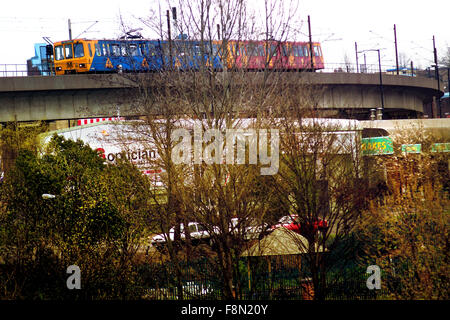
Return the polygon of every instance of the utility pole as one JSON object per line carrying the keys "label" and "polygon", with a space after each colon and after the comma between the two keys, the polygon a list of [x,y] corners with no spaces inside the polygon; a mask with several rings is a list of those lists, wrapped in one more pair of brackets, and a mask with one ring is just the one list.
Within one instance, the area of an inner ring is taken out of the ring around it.
{"label": "utility pole", "polygon": [[[369,49],[365,50],[359,51],[359,53],[364,53],[370,51],[377,51],[378,53],[379,74],[379,84],[380,92],[381,104],[381,108],[377,108],[377,110],[380,110],[380,120],[381,120],[384,113],[384,91],[382,79],[381,59],[380,52],[381,49]],[[364,60],[366,60],[365,53],[364,55]],[[377,114],[377,119],[378,117],[378,112]]]}
{"label": "utility pole", "polygon": [[178,31],[177,15],[176,11],[176,7],[172,7],[172,16],[174,25],[175,35],[175,37]]}
{"label": "utility pole", "polygon": [[382,114],[384,114],[384,92],[382,78],[381,62],[380,53],[380,49],[375,50],[378,52],[379,69],[380,81],[380,86],[381,104]]}
{"label": "utility pole", "polygon": [[167,19],[168,34],[169,50],[169,60],[170,58],[169,64],[170,62],[169,68],[173,67],[172,66],[172,47],[171,34],[170,17],[170,11],[168,10],[166,11]]}
{"label": "utility pole", "polygon": [[71,21],[72,20],[68,19],[68,24],[69,36],[69,40],[72,40],[72,32],[71,25]]}
{"label": "utility pole", "polygon": [[312,41],[311,28],[310,17],[308,14],[308,20],[309,38],[310,53],[311,65],[311,71],[314,71],[314,57]]}
{"label": "utility pole", "polygon": [[359,66],[358,57],[357,42],[355,42],[355,46],[356,62],[356,68],[358,74],[359,72]]}
{"label": "utility pole", "polygon": [[366,59],[366,55],[364,52],[364,69],[365,71],[363,72],[367,72],[367,66]]}
{"label": "utility pole", "polygon": [[439,117],[440,118],[442,117],[440,99],[440,80],[438,63],[436,46],[435,45],[435,37],[433,34],[433,50],[434,54],[435,70],[435,75],[437,80],[438,90],[437,102]]}
{"label": "utility pole", "polygon": [[396,62],[396,72],[398,76],[399,74],[399,67],[398,56],[397,43],[396,26],[394,23],[394,32],[395,46]]}

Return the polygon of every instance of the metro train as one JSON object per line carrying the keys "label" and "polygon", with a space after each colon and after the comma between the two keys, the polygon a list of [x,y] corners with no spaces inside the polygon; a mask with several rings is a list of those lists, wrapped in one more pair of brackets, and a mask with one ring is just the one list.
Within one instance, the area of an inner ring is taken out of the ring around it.
{"label": "metro train", "polygon": [[312,62],[309,42],[245,41],[230,40],[225,44],[221,41],[204,42],[203,50],[200,41],[190,40],[178,40],[170,41],[136,39],[118,40],[102,40],[74,39],[74,40],[54,42],[54,70],[56,75],[84,73],[131,72],[158,71],[170,68],[181,70],[195,70],[203,66],[219,71],[225,69],[244,69],[252,71],[256,71],[264,69],[298,71],[304,70],[311,71],[325,68],[320,42],[313,42]]}

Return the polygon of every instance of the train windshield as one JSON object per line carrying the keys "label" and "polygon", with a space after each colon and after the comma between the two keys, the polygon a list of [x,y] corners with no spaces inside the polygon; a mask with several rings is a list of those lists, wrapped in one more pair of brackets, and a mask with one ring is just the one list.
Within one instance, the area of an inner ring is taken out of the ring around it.
{"label": "train windshield", "polygon": [[55,59],[58,60],[62,60],[64,59],[63,46],[56,46],[55,49]]}
{"label": "train windshield", "polygon": [[73,55],[72,44],[68,44],[64,45],[65,58],[68,59],[74,58],[73,57]]}
{"label": "train windshield", "polygon": [[84,51],[83,44],[81,43],[75,43],[74,46],[74,56],[75,58],[79,58],[84,56]]}

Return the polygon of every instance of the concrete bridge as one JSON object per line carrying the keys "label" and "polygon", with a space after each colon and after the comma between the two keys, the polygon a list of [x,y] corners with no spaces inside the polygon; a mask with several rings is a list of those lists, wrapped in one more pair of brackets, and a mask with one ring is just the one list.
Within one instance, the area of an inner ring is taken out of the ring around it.
{"label": "concrete bridge", "polygon": [[[133,102],[133,94],[136,90],[135,83],[120,75],[114,74],[103,75],[97,74],[91,74],[85,75],[9,77],[0,78],[0,122],[14,121],[55,120],[113,116],[134,116],[138,115],[132,106]],[[319,105],[327,116],[337,116],[345,118],[369,119],[370,109],[381,107],[380,74],[345,73],[303,73],[287,72],[280,74],[287,79],[302,77],[303,83],[323,87],[319,99]],[[428,78],[388,75],[382,74],[382,84],[384,100],[384,119],[397,118],[415,118],[422,115],[430,105],[434,98],[442,96],[444,92],[438,91],[436,80]],[[254,77],[256,82],[261,76],[256,73],[249,73],[248,76]],[[153,77],[150,73],[145,77]]]}

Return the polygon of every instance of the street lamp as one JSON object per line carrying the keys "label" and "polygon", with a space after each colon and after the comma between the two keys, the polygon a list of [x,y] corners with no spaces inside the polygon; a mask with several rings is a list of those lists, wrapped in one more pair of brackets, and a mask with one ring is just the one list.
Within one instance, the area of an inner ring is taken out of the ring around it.
{"label": "street lamp", "polygon": [[371,51],[377,51],[378,53],[379,71],[380,88],[381,106],[381,110],[382,114],[381,115],[381,119],[384,112],[384,94],[382,78],[381,62],[380,51],[382,49],[366,49],[368,50],[364,50],[357,52],[360,53]]}

